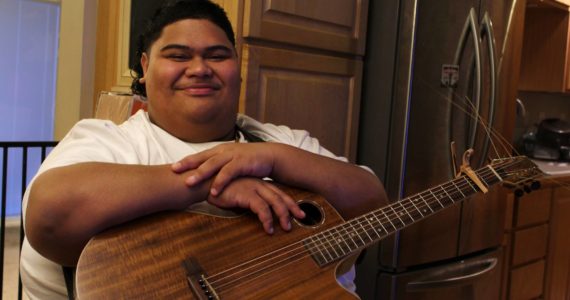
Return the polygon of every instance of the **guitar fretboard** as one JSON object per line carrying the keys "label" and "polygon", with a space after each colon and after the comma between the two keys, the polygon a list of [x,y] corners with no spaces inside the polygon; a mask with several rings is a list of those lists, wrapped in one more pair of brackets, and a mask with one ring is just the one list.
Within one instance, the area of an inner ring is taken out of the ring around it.
{"label": "guitar fretboard", "polygon": [[[303,244],[317,263],[322,266],[337,260],[377,242],[393,233],[419,221],[457,203],[482,190],[467,176],[464,175],[445,183],[401,200],[380,209],[376,210],[314,235],[303,240]],[[496,166],[488,165],[474,172],[482,183],[489,187],[502,181],[506,166],[500,164]]]}

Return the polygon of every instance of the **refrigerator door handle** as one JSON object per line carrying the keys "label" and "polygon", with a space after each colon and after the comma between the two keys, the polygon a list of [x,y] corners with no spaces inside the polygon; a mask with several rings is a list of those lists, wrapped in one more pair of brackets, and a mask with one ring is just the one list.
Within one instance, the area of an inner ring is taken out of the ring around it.
{"label": "refrigerator door handle", "polygon": [[488,12],[485,12],[481,25],[481,38],[486,35],[488,43],[490,75],[491,79],[489,106],[487,125],[487,137],[484,141],[483,147],[481,149],[481,153],[480,160],[476,166],[481,166],[485,161],[489,151],[489,147],[492,137],[492,130],[494,123],[496,100],[496,93],[498,89],[498,83],[496,73],[496,59],[495,55],[496,51],[495,43],[495,39],[492,22]]}
{"label": "refrigerator door handle", "polygon": [[440,288],[445,288],[471,284],[474,281],[478,278],[492,271],[496,266],[498,262],[497,258],[490,258],[466,263],[452,265],[435,270],[426,275],[421,276],[418,280],[409,282],[407,285],[407,291],[422,291]]}
{"label": "refrigerator door handle", "polygon": [[[478,112],[479,111],[481,96],[481,83],[482,79],[480,47],[479,32],[479,27],[477,23],[477,15],[475,9],[471,8],[464,25],[462,33],[459,40],[454,59],[454,65],[458,65],[466,45],[469,33],[471,33],[473,40],[475,56],[475,72],[476,70],[475,79],[475,97],[473,105],[473,109]],[[471,126],[472,130],[469,134],[468,145],[467,149],[473,148],[477,131],[477,127],[478,117],[472,117]],[[450,144],[452,141],[452,129],[449,125],[448,138]],[[452,105],[453,95],[453,91],[450,92],[449,101],[451,107]],[[449,116],[449,124],[451,124],[452,113]],[[450,153],[450,161],[453,160]]]}

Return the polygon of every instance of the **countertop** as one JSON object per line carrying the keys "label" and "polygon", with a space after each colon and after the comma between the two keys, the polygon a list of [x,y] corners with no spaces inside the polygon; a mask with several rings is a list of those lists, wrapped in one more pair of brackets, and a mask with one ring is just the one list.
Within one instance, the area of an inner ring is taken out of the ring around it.
{"label": "countertop", "polygon": [[562,162],[550,161],[531,159],[539,168],[540,170],[549,175],[558,176],[562,176],[569,175],[570,177],[570,163],[568,162]]}

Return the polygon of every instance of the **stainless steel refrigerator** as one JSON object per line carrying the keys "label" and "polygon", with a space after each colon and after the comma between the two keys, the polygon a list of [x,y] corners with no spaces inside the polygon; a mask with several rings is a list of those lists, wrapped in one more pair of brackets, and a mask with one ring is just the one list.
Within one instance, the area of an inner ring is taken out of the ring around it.
{"label": "stainless steel refrigerator", "polygon": [[[452,179],[454,175],[450,143],[454,140],[457,156],[454,164],[461,165],[463,152],[471,147],[475,152],[470,163],[474,169],[488,163],[488,158],[510,154],[508,149],[498,146],[500,142],[510,142],[514,123],[514,113],[523,29],[525,0],[400,0],[392,8],[398,13],[395,21],[393,79],[390,87],[389,120],[385,122],[386,158],[383,178],[391,200],[396,201]],[[368,251],[361,270],[375,278],[373,291],[364,292],[363,298],[392,299],[501,299],[501,275],[504,255],[501,245],[504,231],[506,208],[503,191],[495,188],[487,194],[472,197],[464,202],[417,223],[382,241],[379,246]],[[486,122],[497,134],[494,139],[489,138],[489,129],[482,126],[478,121]],[[375,153],[361,152],[360,162],[366,163]],[[373,135],[364,133],[359,147],[366,147],[366,139]],[[368,123],[364,114],[363,130],[378,123]],[[364,82],[370,84],[375,80],[368,75]]]}

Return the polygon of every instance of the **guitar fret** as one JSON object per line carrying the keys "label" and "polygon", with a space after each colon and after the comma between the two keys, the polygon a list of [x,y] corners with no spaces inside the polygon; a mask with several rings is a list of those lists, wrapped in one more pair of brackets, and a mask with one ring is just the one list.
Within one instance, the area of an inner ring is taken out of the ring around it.
{"label": "guitar fret", "polygon": [[367,231],[362,224],[363,223],[358,222],[358,223],[363,230],[364,234],[366,234],[366,235],[370,241],[373,241],[372,237],[369,235]]}
{"label": "guitar fret", "polygon": [[314,260],[321,266],[326,264],[327,262],[327,258],[326,260],[325,255],[322,250],[314,240],[312,236],[308,239],[304,239],[304,244],[309,251]]}
{"label": "guitar fret", "polygon": [[399,229],[392,223],[392,222],[388,216],[384,211],[384,209],[379,210],[382,212],[388,221],[392,226],[394,229],[395,230]]}
{"label": "guitar fret", "polygon": [[[325,254],[327,255],[323,255],[323,258],[325,261],[326,264],[334,259],[331,253],[330,254],[330,249],[323,243],[322,242],[322,234],[320,234],[316,236],[318,239],[319,243],[318,245],[320,252]],[[328,255],[328,259],[327,257]]]}
{"label": "guitar fret", "polygon": [[424,216],[420,209],[415,205],[414,201],[409,201],[420,214],[423,219]]}
{"label": "guitar fret", "polygon": [[[331,228],[333,232],[334,240],[337,244],[343,253],[344,256],[346,253],[350,253],[351,249],[351,247],[347,244],[345,236],[341,233],[340,233],[338,228],[335,227]],[[345,248],[343,245],[343,244],[346,246]]]}
{"label": "guitar fret", "polygon": [[[349,229],[347,225],[343,225],[342,228],[345,233],[345,238],[346,236],[345,242],[349,248],[354,249],[355,249],[359,248],[358,244],[354,241],[354,235],[356,235],[357,234],[353,231],[349,231]],[[346,239],[347,239],[353,243],[354,247],[349,245],[347,241],[346,243]],[[352,228],[352,226],[349,227]],[[348,225],[350,225],[349,223]]]}
{"label": "guitar fret", "polygon": [[411,222],[412,224],[415,220],[411,214],[409,212],[405,206],[403,205],[403,201],[399,201],[397,202],[404,211],[406,213],[401,213],[401,216],[405,216],[405,215],[409,216],[409,217],[411,220],[410,224]]}
{"label": "guitar fret", "polygon": [[440,186],[440,187],[445,193],[450,200],[454,203],[455,203],[455,201],[447,191],[447,190],[442,187],[444,186]]}
{"label": "guitar fret", "polygon": [[343,238],[343,235],[339,233],[338,228],[334,227],[332,229],[332,233],[334,237],[334,241],[336,242],[339,247],[340,251],[342,251],[344,257],[347,253],[350,253],[351,249],[346,242],[345,238]]}
{"label": "guitar fret", "polygon": [[329,245],[325,246],[330,249],[332,249],[333,255],[334,253],[333,259],[340,257],[342,255],[337,252],[337,247],[330,241],[334,241],[334,237],[329,236],[331,235],[331,234],[329,230],[323,232],[323,236],[325,237],[325,242]]}
{"label": "guitar fret", "polygon": [[483,183],[487,186],[485,187],[489,187],[491,186],[486,179],[487,178],[482,177],[484,176],[479,176],[479,174],[477,174],[482,183]]}
{"label": "guitar fret", "polygon": [[401,228],[402,226],[403,228],[406,224],[400,217],[398,213],[394,210],[392,205],[388,206],[389,209],[391,209],[395,216],[399,219],[402,224]]}
{"label": "guitar fret", "polygon": [[421,194],[418,194],[418,195],[423,201],[433,214],[434,211],[429,204]]}
{"label": "guitar fret", "polygon": [[459,188],[454,181],[451,181],[451,182],[459,192],[464,198],[466,197],[461,190],[460,188],[459,190]]}
{"label": "guitar fret", "polygon": [[450,199],[449,196],[445,190],[444,191],[442,186],[439,186],[437,187],[433,189],[432,189],[435,193],[435,189],[438,188],[444,192],[439,192],[436,194],[441,202],[447,207],[448,206],[453,204],[454,203],[453,199]]}
{"label": "guitar fret", "polygon": [[[418,205],[422,207],[422,210],[425,215],[429,214],[428,210],[425,207],[427,204],[423,198],[422,199],[421,195],[417,195],[413,201],[417,203]],[[424,201],[419,201],[422,200]]]}
{"label": "guitar fret", "polygon": [[387,235],[389,232],[384,226],[376,214],[372,214],[372,215],[376,220],[381,227],[383,228],[384,232],[386,232]]}
{"label": "guitar fret", "polygon": [[334,234],[333,230],[335,230],[334,227],[329,230],[325,231],[328,233],[329,237],[327,240],[336,255],[336,256],[335,260],[339,258],[339,257],[343,257],[346,253],[342,247],[342,239],[341,239]]}
{"label": "guitar fret", "polygon": [[371,219],[365,218],[368,223],[372,229],[375,234],[376,234],[379,239],[381,236],[378,232],[375,227],[370,220]]}
{"label": "guitar fret", "polygon": [[364,240],[363,240],[361,235],[357,232],[359,231],[355,229],[352,223],[353,223],[352,221],[348,223],[351,225],[351,226],[353,230],[353,233],[359,238],[362,243],[361,247],[362,246],[366,244]]}
{"label": "guitar fret", "polygon": [[471,183],[471,180],[468,178],[464,178],[464,179],[472,189],[476,192],[480,191],[474,187]]}
{"label": "guitar fret", "polygon": [[439,200],[437,196],[433,193],[431,189],[429,191],[430,193],[434,198],[441,206],[442,208],[446,208],[445,207]]}

